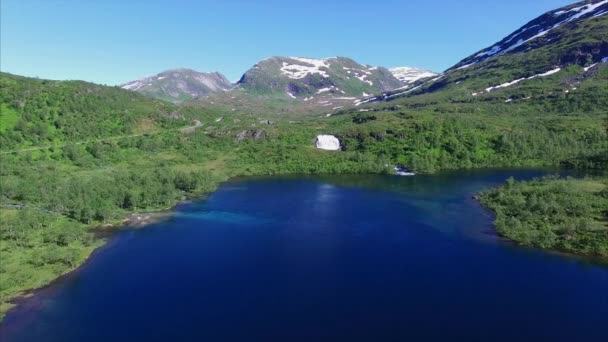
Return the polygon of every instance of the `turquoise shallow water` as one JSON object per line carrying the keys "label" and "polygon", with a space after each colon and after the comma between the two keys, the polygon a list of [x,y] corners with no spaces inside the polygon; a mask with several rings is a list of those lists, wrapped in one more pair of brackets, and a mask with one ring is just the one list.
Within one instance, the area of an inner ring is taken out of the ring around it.
{"label": "turquoise shallow water", "polygon": [[374,176],[294,177],[245,179],[228,182],[205,201],[180,205],[174,218],[140,230],[123,229],[78,271],[43,290],[11,312],[0,327],[0,341],[397,341],[414,340],[437,341],[456,340],[479,341],[608,341],[608,267],[601,262],[515,246],[496,237],[491,226],[492,215],[480,207],[472,197],[478,190],[504,182],[509,176],[524,179],[542,175],[544,171],[508,170],[487,170],[412,177]]}

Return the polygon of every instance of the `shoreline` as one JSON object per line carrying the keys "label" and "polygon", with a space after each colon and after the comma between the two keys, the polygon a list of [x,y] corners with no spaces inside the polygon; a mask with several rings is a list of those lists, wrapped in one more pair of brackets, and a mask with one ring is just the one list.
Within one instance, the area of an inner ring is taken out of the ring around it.
{"label": "shoreline", "polygon": [[[0,303],[4,307],[0,307],[0,328],[5,325],[6,317],[14,310],[18,308],[24,308],[29,302],[32,310],[37,306],[34,298],[54,287],[59,283],[68,279],[73,276],[89,263],[91,259],[105,248],[107,248],[111,238],[121,230],[128,229],[143,229],[150,225],[167,220],[174,216],[179,205],[190,202],[192,200],[187,198],[178,201],[173,206],[152,211],[136,213],[130,213],[124,218],[116,222],[95,225],[88,228],[93,235],[96,242],[91,250],[81,263],[72,268],[68,269],[51,280],[47,283],[37,287],[24,290],[14,296],[9,298],[5,301]],[[199,198],[204,198],[210,194],[203,194]]]}
{"label": "shoreline", "polygon": [[[89,228],[94,237],[99,242],[79,265],[65,271],[42,286],[25,290],[1,303],[0,304],[10,306],[4,311],[0,310],[0,328],[5,325],[6,318],[13,310],[31,303],[29,310],[36,307],[35,297],[48,291],[59,283],[73,276],[90,262],[93,257],[107,247],[113,235],[124,229],[143,229],[150,225],[167,220],[175,215],[177,207],[183,204],[192,202],[194,199],[205,200],[223,184],[232,181],[248,178],[292,176],[312,176],[308,174],[284,174],[282,175],[244,175],[234,176],[220,181],[212,191],[188,194],[169,207],[136,213],[126,213],[126,217],[115,222],[95,225]],[[521,244],[517,241],[500,234],[495,223],[495,214],[493,210],[483,205],[479,200],[479,193],[475,193],[473,200],[493,217],[490,222],[493,234],[500,239],[520,248],[528,248],[532,250],[541,250],[548,253],[571,257],[583,262],[589,261],[608,266],[608,259],[600,256],[577,254],[572,252],[526,246]],[[502,170],[506,169],[521,170],[521,168],[478,168],[469,170]],[[429,175],[436,175],[441,173],[459,171],[450,169],[439,171]],[[558,169],[548,168],[548,171],[568,171],[568,169]],[[367,175],[379,175],[373,173]],[[528,168],[531,170],[536,168]]]}
{"label": "shoreline", "polygon": [[37,295],[47,290],[55,285],[59,282],[71,276],[77,272],[89,262],[93,256],[107,246],[112,236],[122,229],[142,229],[150,225],[167,220],[175,215],[177,207],[183,204],[190,203],[195,199],[200,200],[205,200],[213,193],[224,183],[239,177],[249,177],[247,176],[236,176],[219,180],[213,189],[208,192],[202,191],[197,191],[183,195],[180,199],[176,199],[174,203],[167,207],[152,209],[140,212],[124,213],[123,217],[112,222],[91,224],[87,228],[94,238],[96,243],[85,258],[77,265],[64,271],[43,285],[22,290],[13,296],[0,301],[0,330],[5,324],[6,318],[11,312],[25,303],[30,301]]}

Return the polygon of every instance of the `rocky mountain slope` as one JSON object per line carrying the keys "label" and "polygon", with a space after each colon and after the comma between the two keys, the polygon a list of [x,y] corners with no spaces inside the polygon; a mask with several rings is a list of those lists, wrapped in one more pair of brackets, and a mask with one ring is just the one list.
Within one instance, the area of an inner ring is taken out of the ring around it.
{"label": "rocky mountain slope", "polygon": [[217,72],[205,73],[199,72],[189,69],[175,69],[165,71],[153,76],[129,82],[121,86],[121,88],[138,92],[151,97],[173,102],[181,102],[202,96],[217,92],[222,92],[230,89],[232,85],[223,74]]}
{"label": "rocky mountain slope", "polygon": [[[574,28],[578,26],[581,22],[601,16],[608,12],[608,0],[594,0],[581,2],[548,12],[531,21],[497,43],[474,54],[457,63],[452,69],[464,69],[493,57],[508,54],[515,54],[537,49],[550,45],[557,44],[564,39],[564,33]],[[599,57],[593,60],[593,51],[583,52],[572,56],[566,56],[559,62],[565,62],[581,64],[585,64],[590,61],[599,61]],[[606,52],[606,45],[597,47]],[[565,29],[565,32],[558,29]],[[591,56],[591,60],[586,59]]]}
{"label": "rocky mountain slope", "polygon": [[277,95],[300,99],[311,98],[322,95],[331,95],[339,97],[356,97],[396,89],[403,85],[388,69],[381,67],[374,67],[360,64],[349,58],[339,57],[316,59],[296,57],[270,57],[257,63],[242,76],[237,86],[251,93],[266,95]]}
{"label": "rocky mountain slope", "polygon": [[581,2],[548,12],[531,21],[495,44],[469,56],[433,79],[414,82],[412,87],[385,93],[379,96],[370,97],[356,104],[398,99],[405,96],[438,93],[438,97],[450,96],[453,100],[464,101],[479,100],[484,101],[498,96],[506,101],[525,99],[559,93],[571,93],[581,89],[580,84],[588,80],[593,81],[603,77],[599,71],[607,65],[608,57],[608,0],[594,0]]}

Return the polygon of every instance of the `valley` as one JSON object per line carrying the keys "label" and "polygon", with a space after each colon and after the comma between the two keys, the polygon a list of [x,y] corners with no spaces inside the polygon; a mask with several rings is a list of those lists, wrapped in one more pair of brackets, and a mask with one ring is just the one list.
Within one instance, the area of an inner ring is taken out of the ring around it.
{"label": "valley", "polygon": [[[495,44],[470,55],[441,73],[419,68],[370,66],[346,57],[316,58],[274,56],[257,62],[234,84],[219,72],[202,72],[184,68],[171,69],[117,86],[105,86],[83,81],[56,81],[0,73],[0,215],[0,316],[14,309],[17,299],[80,267],[94,251],[109,240],[99,234],[100,229],[116,230],[130,214],[167,210],[187,200],[206,198],[231,185],[235,178],[261,176],[329,177],[333,175],[379,177],[396,188],[397,179],[409,182],[408,191],[416,191],[416,178],[475,169],[538,170],[534,175],[502,184],[508,171],[485,177],[481,188],[470,178],[472,192],[459,193],[458,202],[475,195],[494,215],[498,234],[524,246],[576,254],[595,260],[608,258],[607,192],[608,175],[608,1],[593,0],[553,10],[534,19]],[[537,180],[533,177],[548,175],[547,169],[560,173],[574,172],[577,179],[554,176]],[[394,175],[396,169],[416,172],[411,181]],[[440,198],[432,180],[424,190]],[[315,143],[322,135],[326,149]],[[406,200],[413,205],[427,199]],[[480,217],[481,210],[466,206]],[[497,246],[501,259],[505,245]]]}

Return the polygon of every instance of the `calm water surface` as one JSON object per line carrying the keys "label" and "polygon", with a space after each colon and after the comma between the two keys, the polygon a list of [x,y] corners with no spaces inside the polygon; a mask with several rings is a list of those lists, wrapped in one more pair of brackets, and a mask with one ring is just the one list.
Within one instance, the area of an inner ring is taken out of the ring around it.
{"label": "calm water surface", "polygon": [[42,291],[10,313],[0,328],[0,341],[22,341],[440,341],[608,341],[608,266],[602,263],[515,246],[494,236],[490,215],[470,197],[480,189],[501,183],[511,175],[521,179],[542,175],[543,171],[491,170],[411,177],[361,176],[244,179],[226,183],[206,201],[181,205],[173,219],[138,230],[123,230],[89,260],[83,268]]}

